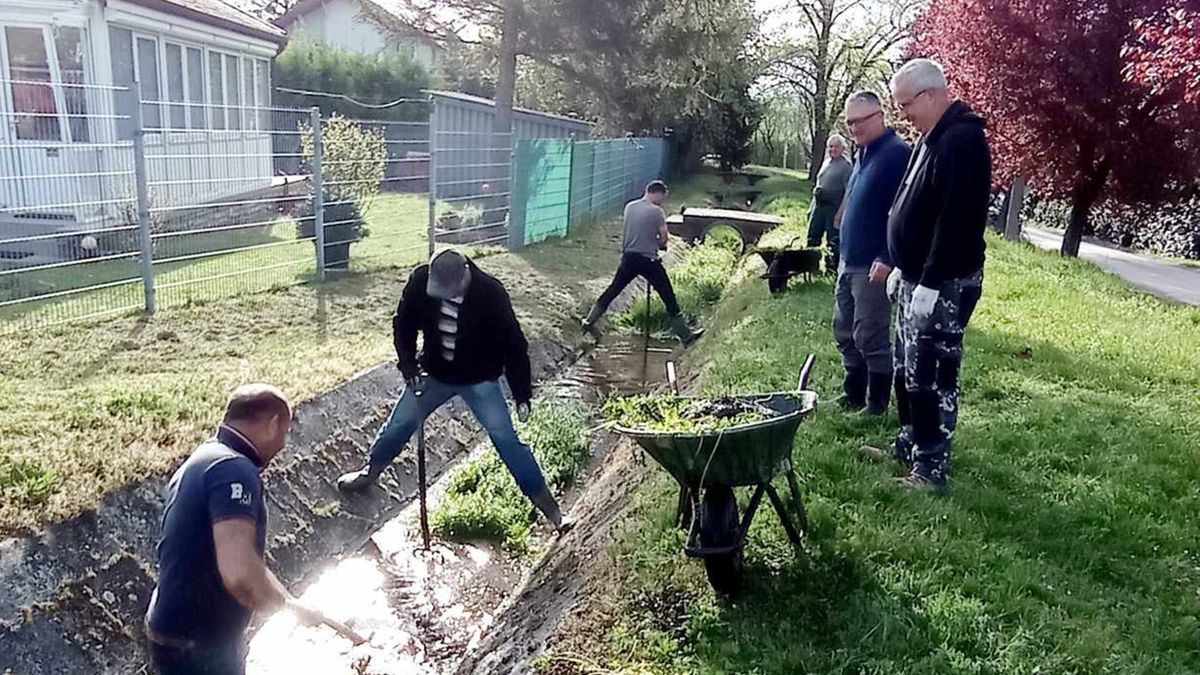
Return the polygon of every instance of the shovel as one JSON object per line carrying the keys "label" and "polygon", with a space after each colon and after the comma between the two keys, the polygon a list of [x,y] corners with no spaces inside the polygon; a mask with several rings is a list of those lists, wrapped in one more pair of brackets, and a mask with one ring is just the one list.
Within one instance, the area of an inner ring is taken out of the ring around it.
{"label": "shovel", "polygon": [[[425,420],[422,416],[417,433],[417,460],[419,491],[419,516],[422,538],[423,550],[427,551],[431,550],[431,541],[428,518],[427,499],[426,454],[425,431]],[[414,395],[418,398],[422,397],[423,392],[419,386],[414,391]]]}

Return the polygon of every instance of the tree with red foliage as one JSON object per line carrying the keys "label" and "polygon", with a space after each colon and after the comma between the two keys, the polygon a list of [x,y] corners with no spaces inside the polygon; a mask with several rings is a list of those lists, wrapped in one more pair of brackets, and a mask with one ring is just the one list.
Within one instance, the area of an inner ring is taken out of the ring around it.
{"label": "tree with red foliage", "polygon": [[[951,86],[988,119],[997,180],[1005,183],[1023,175],[1042,196],[1069,200],[1072,209],[1062,247],[1062,255],[1077,256],[1081,238],[1088,230],[1088,213],[1102,196],[1138,204],[1161,199],[1195,181],[1200,136],[1197,109],[1184,99],[1184,86],[1157,86],[1151,80],[1160,76],[1176,82],[1171,64],[1146,55],[1145,62],[1156,64],[1139,77],[1135,54],[1163,37],[1177,45],[1181,60],[1196,47],[1172,25],[1161,22],[1182,0],[935,0],[915,25],[909,55],[935,58],[945,66]],[[1167,33],[1156,33],[1154,27],[1171,25]]]}
{"label": "tree with red foliage", "polygon": [[1190,106],[1200,106],[1200,2],[1193,2],[1189,8],[1182,2],[1157,16],[1139,21],[1136,27],[1140,38],[1139,43],[1128,50],[1129,73],[1134,82],[1150,87],[1155,94],[1179,97]]}

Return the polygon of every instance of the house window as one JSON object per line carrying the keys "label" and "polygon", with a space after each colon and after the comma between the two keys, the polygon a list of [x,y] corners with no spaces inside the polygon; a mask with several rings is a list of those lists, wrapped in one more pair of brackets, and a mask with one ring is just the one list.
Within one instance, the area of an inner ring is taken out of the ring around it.
{"label": "house window", "polygon": [[167,42],[165,46],[165,85],[168,103],[168,121],[172,129],[197,129],[204,128],[206,124],[204,113],[205,91],[203,61],[203,53],[200,49]]}
{"label": "house window", "polygon": [[225,119],[225,106],[223,66],[224,60],[220,54],[213,52],[209,52],[209,88],[211,104],[211,112],[212,128],[216,130],[222,130],[226,128]]}
{"label": "house window", "polygon": [[242,72],[242,94],[245,107],[243,111],[244,128],[248,129],[256,129],[258,121],[255,106],[254,70],[252,65],[252,61],[246,58]]}
{"label": "house window", "polygon": [[136,46],[135,77],[140,86],[139,91],[142,103],[142,119],[144,128],[154,130],[162,128],[163,124],[161,106],[161,93],[157,51],[157,41],[152,38],[137,36],[135,40]]}
{"label": "house window", "polygon": [[24,140],[61,141],[61,129],[58,114],[57,98],[53,85],[52,70],[42,28],[10,27],[5,29],[7,59],[10,77],[17,138]]}
{"label": "house window", "polygon": [[188,47],[186,51],[187,99],[191,105],[189,117],[192,129],[203,129],[206,125],[205,105],[206,97],[204,62],[204,54],[200,48]]}
{"label": "house window", "polygon": [[[119,27],[111,27],[110,32],[114,81],[117,85],[130,86],[136,81],[143,111],[143,128],[153,131],[165,128],[176,130],[195,129],[233,130],[266,128],[267,118],[255,111],[269,103],[269,62],[189,45],[154,36],[140,35]],[[119,110],[126,99],[130,108],[134,98],[117,95],[115,99]],[[121,137],[128,137],[129,125]]]}
{"label": "house window", "polygon": [[242,128],[241,117],[241,107],[239,59],[235,56],[226,54],[214,54],[214,58],[220,59],[223,63],[224,87],[223,91],[225,110],[225,128],[232,130],[238,130]]}
{"label": "house window", "polygon": [[254,61],[256,84],[255,88],[256,96],[256,105],[260,107],[260,129],[270,130],[272,126],[271,113],[272,111],[268,109],[271,104],[270,93],[270,69],[267,60],[258,59]]}
{"label": "house window", "polygon": [[81,29],[70,27],[28,27],[8,26],[3,29],[2,40],[14,116],[13,124],[17,139],[37,141],[65,141],[85,142],[89,140],[85,83],[84,43]]}
{"label": "house window", "polygon": [[187,111],[184,105],[186,100],[185,93],[184,56],[183,48],[179,45],[169,43],[165,44],[165,67],[167,99],[170,103],[168,107],[168,121],[171,129],[187,129]]}
{"label": "house window", "polygon": [[72,27],[59,27],[54,30],[55,53],[58,63],[58,70],[67,122],[72,142],[90,142],[90,137],[87,114],[88,90],[84,87],[86,83],[84,51],[85,45],[81,29]]}

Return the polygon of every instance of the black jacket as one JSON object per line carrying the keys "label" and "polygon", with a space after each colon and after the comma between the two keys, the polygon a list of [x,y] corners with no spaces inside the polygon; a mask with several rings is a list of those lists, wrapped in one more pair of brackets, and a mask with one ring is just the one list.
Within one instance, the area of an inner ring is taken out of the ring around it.
{"label": "black jacket", "polygon": [[417,333],[422,331],[427,345],[435,341],[442,300],[426,295],[429,265],[420,266],[410,275],[393,321],[393,337],[401,371],[407,379],[417,375],[420,368],[438,380],[452,384],[470,384],[497,379],[504,374],[517,403],[528,403],[532,398],[531,369],[528,354],[528,344],[516,317],[509,296],[500,282],[469,261],[471,281],[460,308],[457,342],[454,361],[444,360],[439,349],[424,349],[417,355]]}
{"label": "black jacket", "polygon": [[984,120],[965,103],[956,100],[913,152],[908,170],[890,210],[888,224],[888,246],[891,259],[901,269],[905,280],[938,290],[945,281],[971,275],[983,266],[985,245],[984,238],[991,184],[991,155],[984,132]]}

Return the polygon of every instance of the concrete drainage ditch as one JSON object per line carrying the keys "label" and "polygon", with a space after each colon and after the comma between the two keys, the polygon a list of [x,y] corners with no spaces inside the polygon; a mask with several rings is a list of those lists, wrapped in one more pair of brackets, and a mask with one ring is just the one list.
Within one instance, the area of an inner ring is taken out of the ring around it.
{"label": "concrete drainage ditch", "polygon": [[[256,633],[250,654],[251,673],[349,673],[452,672],[479,657],[490,623],[524,575],[526,589],[531,577],[527,565],[488,545],[438,542],[429,555],[412,550],[417,538],[408,531],[417,488],[413,455],[406,451],[371,494],[343,499],[333,486],[333,477],[359,464],[374,433],[397,395],[401,380],[392,365],[365,372],[299,409],[289,449],[265,474],[270,513],[269,558],[283,580],[349,617],[354,614],[373,635],[370,646],[333,645],[314,628],[298,629],[282,616],[267,620]],[[0,674],[147,673],[140,623],[153,586],[154,556],[165,476],[139,482],[108,496],[98,509],[33,535],[0,540]],[[645,379],[660,380],[667,349],[660,345],[643,359],[640,342],[615,341],[591,351],[535,340],[530,354],[541,395],[594,400],[594,389],[621,389]],[[429,479],[436,481],[483,439],[482,434],[460,401],[446,406],[427,422]],[[609,438],[592,445],[593,469],[601,468],[615,441]],[[613,309],[644,292],[633,285]],[[565,374],[559,380],[546,383],[555,373]]]}

